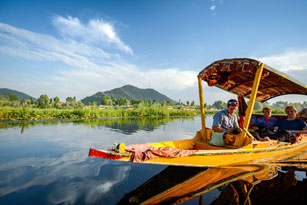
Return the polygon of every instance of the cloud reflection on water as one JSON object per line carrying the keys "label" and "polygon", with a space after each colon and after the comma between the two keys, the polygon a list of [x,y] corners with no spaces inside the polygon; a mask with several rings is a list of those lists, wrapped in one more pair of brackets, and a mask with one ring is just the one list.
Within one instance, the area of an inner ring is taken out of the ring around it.
{"label": "cloud reflection on water", "polygon": [[[123,142],[127,144],[142,143],[157,141],[164,141],[187,138],[194,135],[194,130],[197,130],[200,125],[200,119],[196,118],[191,120],[177,119],[168,122],[164,122],[159,125],[155,124],[154,128],[150,132],[147,125],[142,124],[144,130],[139,128],[133,131],[130,135],[126,135],[122,132],[113,130],[117,128],[113,126],[108,127],[98,123],[94,125],[71,122],[54,124],[39,124],[27,127],[25,131],[21,134],[17,127],[9,127],[1,130],[0,145],[0,202],[5,204],[18,201],[25,203],[22,196],[26,196],[26,199],[30,204],[35,193],[35,200],[49,204],[72,204],[79,203],[90,204],[104,202],[114,203],[125,193],[118,186],[125,186],[125,191],[134,188],[140,183],[147,179],[158,170],[162,170],[163,166],[150,166],[142,167],[142,173],[138,169],[139,165],[134,165],[116,162],[109,160],[88,158],[88,151],[89,147],[104,148],[110,146],[115,142]],[[125,126],[125,133],[129,122]],[[127,177],[132,173],[132,178]],[[135,121],[131,124],[135,127]],[[123,128],[122,124],[118,129]]]}

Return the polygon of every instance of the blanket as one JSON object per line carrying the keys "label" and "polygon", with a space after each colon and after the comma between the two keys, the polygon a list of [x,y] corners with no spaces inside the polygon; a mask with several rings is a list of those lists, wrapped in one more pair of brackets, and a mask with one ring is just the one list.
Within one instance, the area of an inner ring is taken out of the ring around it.
{"label": "blanket", "polygon": [[151,159],[153,159],[159,157],[183,157],[188,156],[198,151],[199,150],[184,150],[171,147],[154,147],[150,145],[146,144],[134,144],[125,147],[125,151],[134,153],[133,154],[133,162],[138,163]]}

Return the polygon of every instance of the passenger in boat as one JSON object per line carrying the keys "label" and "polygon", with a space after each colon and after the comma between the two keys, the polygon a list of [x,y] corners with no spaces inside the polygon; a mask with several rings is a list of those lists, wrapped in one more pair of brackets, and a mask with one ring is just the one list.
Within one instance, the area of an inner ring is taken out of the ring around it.
{"label": "passenger in boat", "polygon": [[264,107],[262,111],[264,116],[259,118],[252,118],[251,122],[253,122],[253,126],[251,126],[252,129],[257,130],[260,128],[258,127],[274,127],[276,125],[277,119],[273,117],[271,117],[272,113],[271,109],[267,107]]}
{"label": "passenger in boat", "polygon": [[211,137],[211,141],[210,139],[209,144],[216,146],[225,146],[224,133],[231,134],[239,134],[241,133],[241,129],[239,128],[237,115],[235,113],[238,108],[238,101],[234,99],[232,99],[227,102],[227,108],[224,110],[222,110],[215,114],[213,118],[213,123],[212,128],[215,132]]}
{"label": "passenger in boat", "polygon": [[240,132],[241,130],[239,127],[238,122],[238,118],[236,114],[235,113],[238,108],[238,101],[234,99],[232,99],[227,102],[227,108],[216,113],[213,118],[213,122],[212,129],[216,132],[225,132],[229,134],[231,133],[236,134],[240,134],[236,132]]}
{"label": "passenger in boat", "polygon": [[286,119],[281,119],[276,122],[276,126],[275,129],[277,129],[277,133],[273,137],[269,137],[275,139],[282,141],[288,141],[292,138],[295,137],[300,134],[307,134],[307,124],[303,120],[297,119],[297,111],[295,107],[293,106],[287,106],[285,110],[287,117]]}
{"label": "passenger in boat", "polygon": [[275,135],[274,130],[275,124],[276,126],[277,119],[271,116],[272,113],[270,108],[266,107],[262,110],[264,116],[259,118],[253,117],[251,120],[251,124],[250,128],[256,131],[250,133],[258,140],[263,141],[267,141],[269,140],[269,136],[271,136]]}

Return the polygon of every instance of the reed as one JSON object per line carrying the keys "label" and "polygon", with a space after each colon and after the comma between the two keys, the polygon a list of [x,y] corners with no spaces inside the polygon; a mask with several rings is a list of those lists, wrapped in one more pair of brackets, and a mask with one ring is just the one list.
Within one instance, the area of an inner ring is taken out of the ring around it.
{"label": "reed", "polygon": [[161,106],[152,106],[150,107],[143,107],[132,110],[126,109],[106,109],[102,110],[98,109],[63,109],[49,108],[45,109],[35,108],[26,108],[4,107],[0,107],[0,120],[5,121],[30,120],[38,120],[61,119],[94,119],[108,117],[158,117],[181,116],[195,116],[200,114],[199,110],[181,110],[173,109],[169,110],[165,107]]}

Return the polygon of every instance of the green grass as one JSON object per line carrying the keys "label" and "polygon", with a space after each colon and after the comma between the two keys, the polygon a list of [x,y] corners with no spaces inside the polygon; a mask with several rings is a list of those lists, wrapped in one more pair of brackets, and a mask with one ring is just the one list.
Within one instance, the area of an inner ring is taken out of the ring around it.
{"label": "green grass", "polygon": [[178,109],[169,110],[165,107],[157,107],[153,106],[151,107],[147,107],[139,108],[134,110],[116,109],[107,109],[103,110],[97,109],[62,109],[50,108],[46,109],[34,108],[24,108],[4,107],[0,107],[0,120],[5,121],[30,120],[38,120],[61,119],[94,119],[108,117],[158,117],[181,116],[195,116],[200,114],[200,110],[176,110]]}

